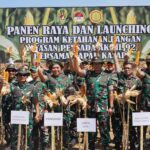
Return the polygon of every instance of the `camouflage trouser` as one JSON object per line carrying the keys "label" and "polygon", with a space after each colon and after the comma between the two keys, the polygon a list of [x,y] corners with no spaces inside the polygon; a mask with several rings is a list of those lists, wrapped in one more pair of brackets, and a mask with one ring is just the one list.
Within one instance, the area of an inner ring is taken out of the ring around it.
{"label": "camouflage trouser", "polygon": [[48,127],[45,127],[43,124],[43,120],[38,123],[35,123],[34,121],[32,135],[33,136],[34,146],[34,150],[38,149],[39,145],[39,141],[40,142],[40,146],[41,146],[40,150],[44,150],[45,148],[49,143],[49,134]]}
{"label": "camouflage trouser", "polygon": [[[29,125],[27,125],[27,144],[28,150],[33,150],[33,141],[32,137],[33,123],[33,119],[30,115],[29,121]],[[18,133],[19,125],[12,124],[12,129],[11,144],[11,150],[15,150],[17,149]],[[21,125],[21,134],[20,132],[21,139],[21,143],[20,147],[21,145],[24,149],[25,146],[26,132],[26,125]],[[21,147],[20,149],[22,149]]]}
{"label": "camouflage trouser", "polygon": [[[114,136],[114,141],[116,146],[120,146],[122,143],[123,127],[122,119],[120,113],[114,113],[112,116],[112,125]],[[139,127],[132,126],[132,113],[130,110],[129,121],[129,132],[128,130],[129,134],[130,148],[130,149],[134,149],[136,144],[140,144],[138,143],[139,141]],[[127,112],[125,115],[125,120],[127,120]]]}
{"label": "camouflage trouser", "polygon": [[[101,142],[103,146],[108,146],[109,142],[110,142],[109,127],[109,116],[107,112],[101,112],[95,113],[90,111],[87,113],[90,113],[88,117],[91,118],[96,118],[98,122],[100,132],[101,136]],[[88,138],[89,136],[89,146],[90,150],[95,150],[95,143],[97,135],[97,132],[95,133],[90,132]]]}
{"label": "camouflage trouser", "polygon": [[12,102],[8,103],[10,101],[6,101],[10,99],[7,99],[3,98],[2,105],[2,113],[3,125],[5,128],[5,139],[7,143],[8,146],[10,144],[11,136],[11,127],[10,123],[11,109],[11,103]]}

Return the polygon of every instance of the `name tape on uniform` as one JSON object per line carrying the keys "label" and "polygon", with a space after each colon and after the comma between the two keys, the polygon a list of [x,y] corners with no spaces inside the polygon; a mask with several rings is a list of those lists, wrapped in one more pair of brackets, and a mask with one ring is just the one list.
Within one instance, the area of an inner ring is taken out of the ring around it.
{"label": "name tape on uniform", "polygon": [[145,126],[150,125],[150,112],[135,112],[133,113],[132,114],[132,125],[135,126]]}
{"label": "name tape on uniform", "polygon": [[63,126],[63,113],[44,113],[44,126]]}
{"label": "name tape on uniform", "polygon": [[28,125],[29,123],[29,111],[11,111],[11,124],[17,124]]}
{"label": "name tape on uniform", "polygon": [[96,118],[77,118],[77,132],[96,132]]}

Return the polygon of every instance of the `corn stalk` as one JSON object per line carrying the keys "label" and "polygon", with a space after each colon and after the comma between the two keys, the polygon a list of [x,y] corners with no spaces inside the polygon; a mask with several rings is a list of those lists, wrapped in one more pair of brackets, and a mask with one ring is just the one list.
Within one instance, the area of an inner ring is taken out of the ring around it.
{"label": "corn stalk", "polygon": [[[53,125],[51,128],[51,150],[55,150],[55,127]],[[53,113],[54,112],[54,108],[53,107],[51,112]]]}

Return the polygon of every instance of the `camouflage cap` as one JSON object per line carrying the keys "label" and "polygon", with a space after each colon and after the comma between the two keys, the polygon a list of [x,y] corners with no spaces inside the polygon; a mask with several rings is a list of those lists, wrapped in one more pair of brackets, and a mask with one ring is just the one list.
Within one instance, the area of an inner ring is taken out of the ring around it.
{"label": "camouflage cap", "polygon": [[103,65],[104,61],[105,60],[98,58],[100,57],[95,57],[91,60],[91,64],[98,63],[102,63]]}
{"label": "camouflage cap", "polygon": [[28,76],[30,75],[30,71],[27,69],[23,67],[22,67],[18,69],[17,75],[24,74]]}
{"label": "camouflage cap", "polygon": [[109,59],[104,61],[108,64],[111,63],[109,64],[114,64],[114,60],[113,59]]}
{"label": "camouflage cap", "polygon": [[9,64],[6,69],[6,71],[10,70],[14,70],[17,71],[17,69],[14,64]]}

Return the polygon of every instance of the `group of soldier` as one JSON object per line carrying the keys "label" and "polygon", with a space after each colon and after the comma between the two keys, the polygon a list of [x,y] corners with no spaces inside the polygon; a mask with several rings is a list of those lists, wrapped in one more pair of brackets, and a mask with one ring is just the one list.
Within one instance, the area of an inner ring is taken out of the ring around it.
{"label": "group of soldier", "polygon": [[[44,126],[43,121],[44,113],[51,112],[63,112],[64,116],[63,137],[63,149],[69,149],[69,144],[73,139],[77,139],[76,132],[76,126],[75,122],[77,117],[86,117],[82,114],[87,111],[86,118],[96,118],[97,122],[97,129],[100,133],[102,150],[108,150],[110,141],[110,120],[112,126],[114,137],[115,149],[120,150],[124,148],[123,139],[126,136],[128,139],[126,144],[127,146],[129,142],[129,146],[131,150],[139,149],[139,128],[132,125],[132,111],[150,111],[150,52],[146,58],[146,68],[140,68],[132,62],[127,59],[122,62],[122,69],[120,66],[115,49],[112,49],[113,60],[105,60],[105,62],[98,57],[93,58],[89,63],[89,60],[79,61],[78,56],[74,54],[70,60],[64,64],[62,62],[48,59],[44,65],[38,64],[34,64],[30,67],[23,65],[19,68],[16,68],[15,64],[8,64],[4,70],[8,72],[9,76],[8,82],[5,82],[3,77],[0,78],[0,85],[2,100],[2,110],[3,124],[5,128],[5,139],[7,143],[11,148],[11,150],[16,150],[18,145],[18,125],[11,124],[10,120],[11,114],[11,110],[22,111],[29,111],[30,115],[27,136],[27,146],[29,150],[41,148],[39,149],[44,150],[49,149],[51,136],[50,135],[50,127]],[[97,132],[88,132],[88,150],[95,150],[95,145],[97,138]],[[77,94],[78,92],[80,98],[83,98],[82,108],[77,104],[71,104],[69,97]],[[128,129],[123,128],[126,122],[128,125]],[[144,131],[144,136],[145,138],[147,128],[145,126]],[[129,133],[125,135],[125,130]]]}

